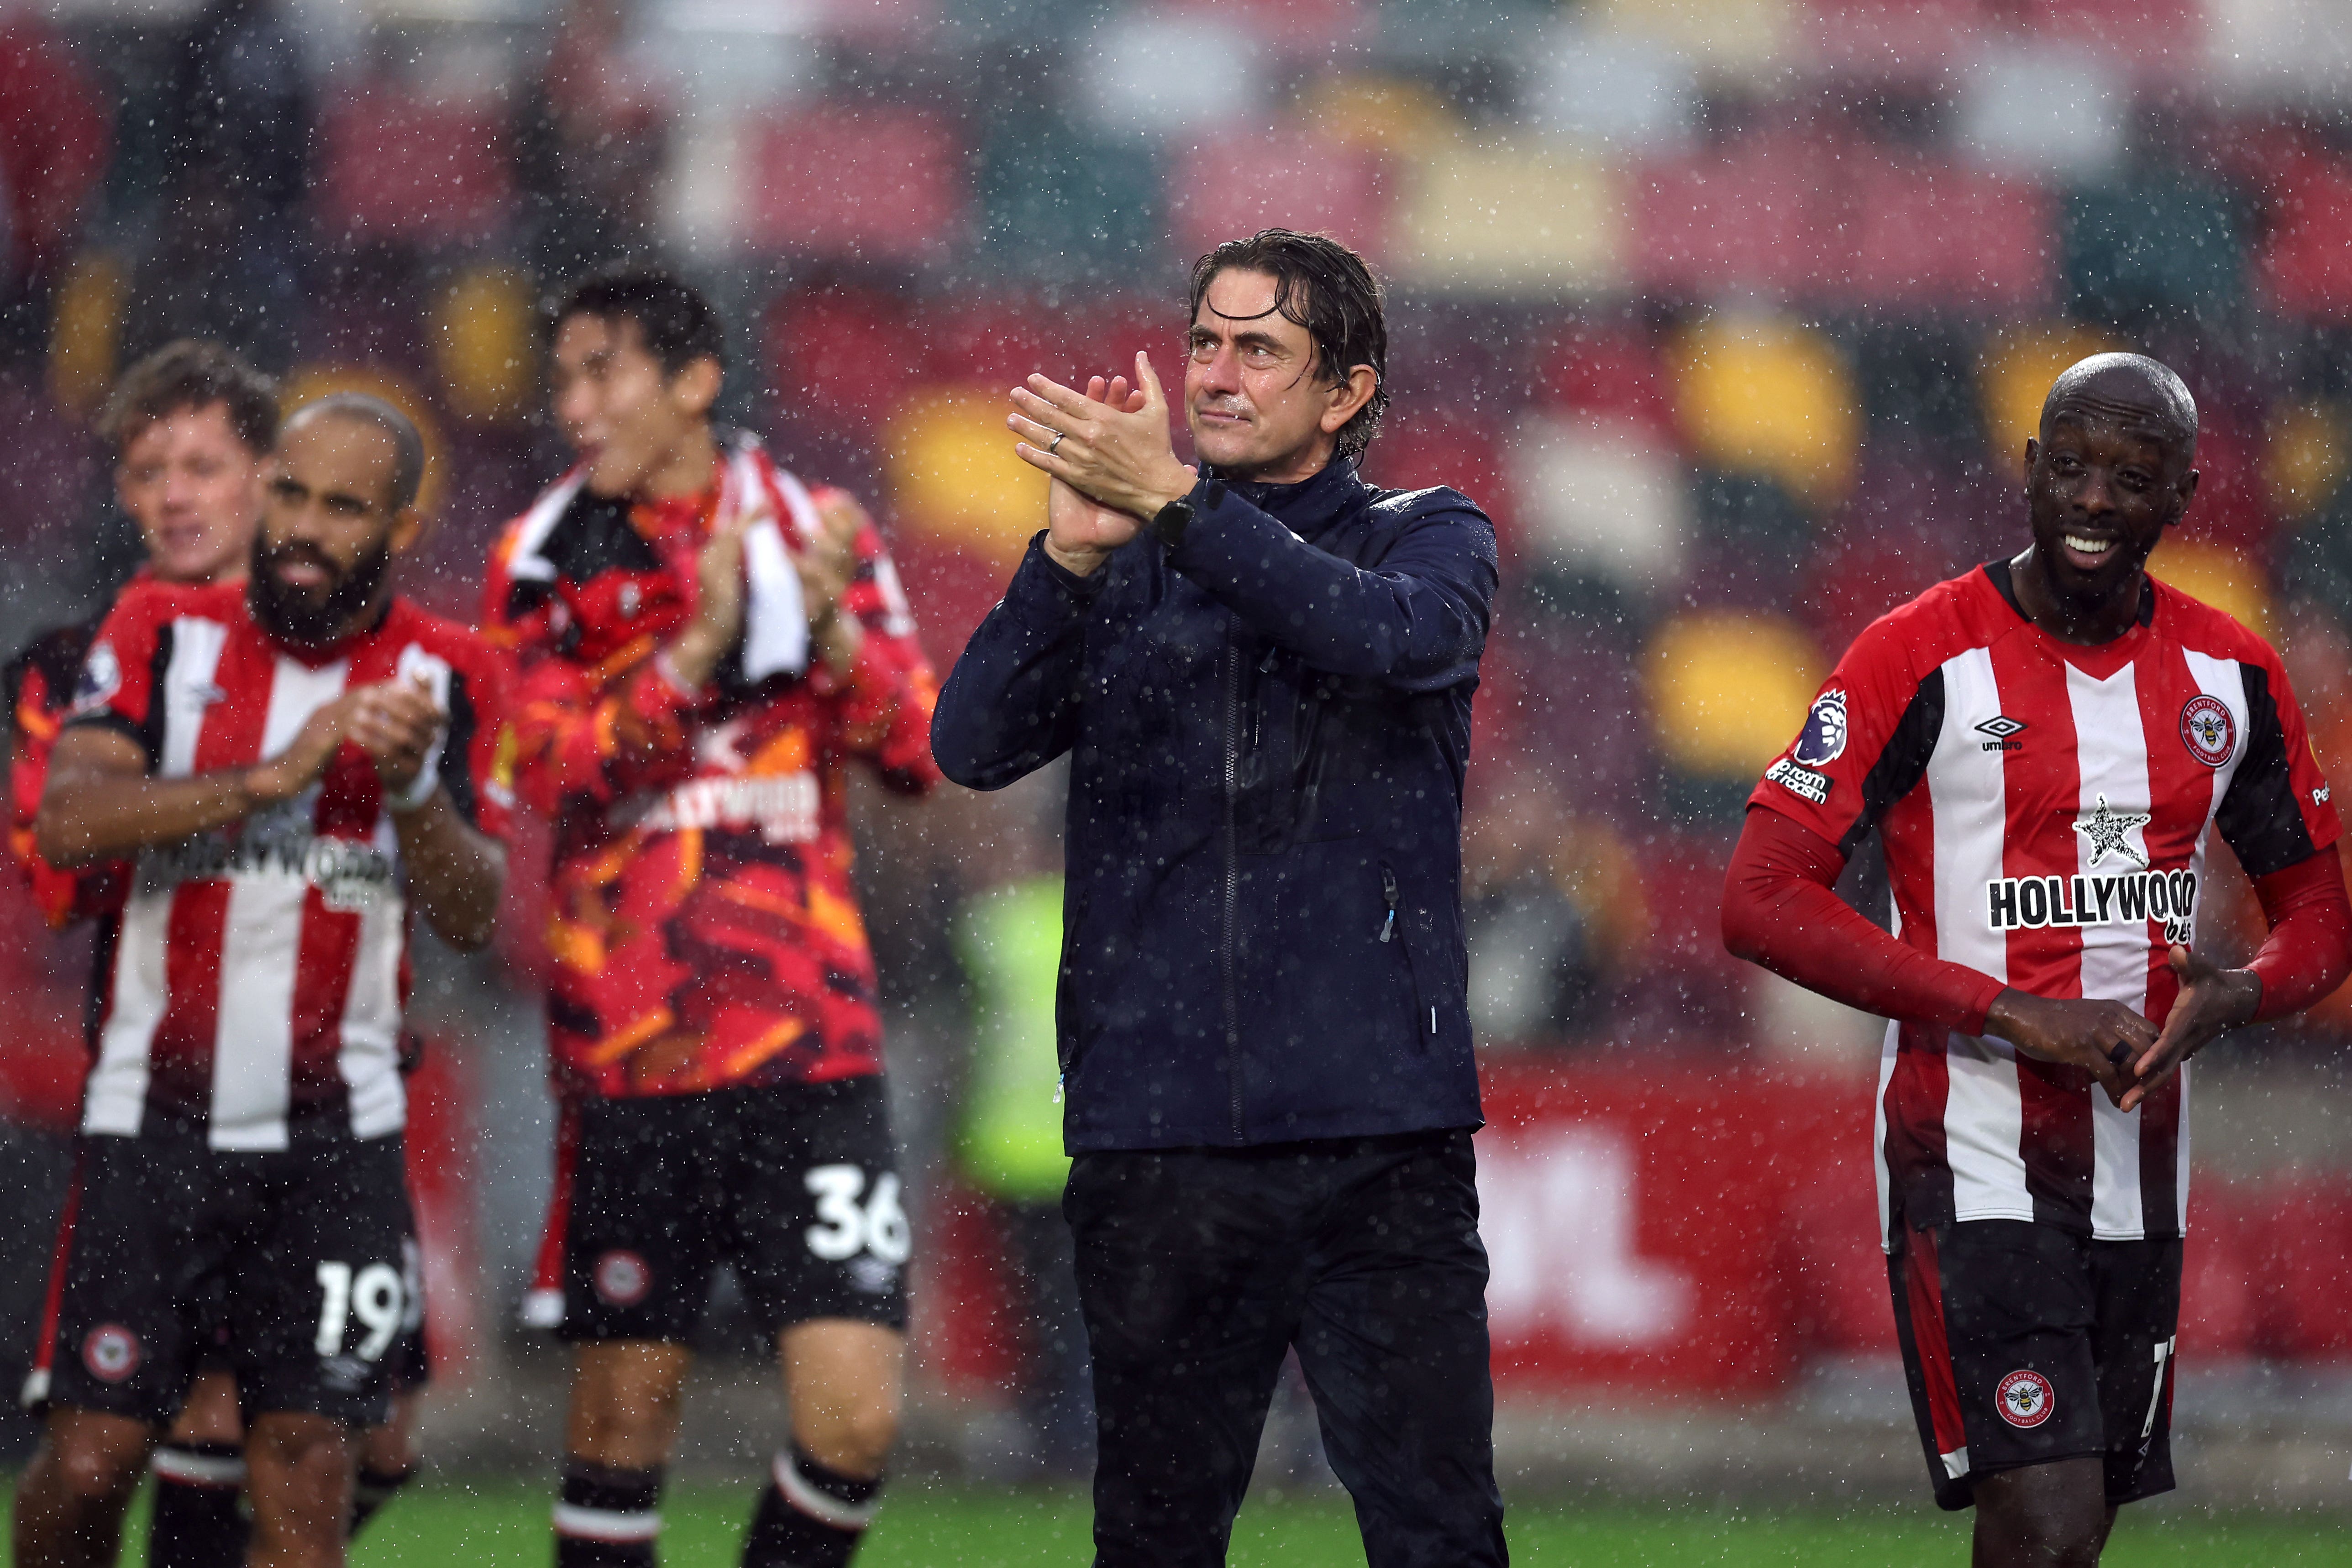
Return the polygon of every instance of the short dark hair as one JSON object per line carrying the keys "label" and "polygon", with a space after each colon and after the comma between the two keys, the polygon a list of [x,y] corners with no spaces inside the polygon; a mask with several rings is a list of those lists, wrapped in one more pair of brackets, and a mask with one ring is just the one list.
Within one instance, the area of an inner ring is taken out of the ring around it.
{"label": "short dark hair", "polygon": [[132,363],[119,378],[101,416],[100,429],[119,461],[130,444],[152,425],[176,413],[223,404],[236,437],[257,455],[268,452],[275,443],[279,423],[276,387],[272,380],[227,348],[211,341],[180,339]]}
{"label": "short dark hair", "polygon": [[1377,376],[1372,396],[1338,434],[1339,451],[1348,458],[1361,458],[1390,401],[1385,374],[1386,338],[1383,292],[1360,256],[1331,237],[1269,227],[1246,238],[1225,241],[1200,257],[1192,267],[1188,322],[1196,320],[1206,292],[1216,277],[1227,270],[1255,271],[1271,276],[1276,283],[1274,310],[1307,330],[1316,349],[1318,371],[1326,385],[1341,382],[1354,365],[1370,364]]}
{"label": "short dark hair", "polygon": [[379,397],[357,391],[331,392],[299,408],[287,417],[287,427],[314,418],[339,418],[370,424],[383,432],[394,444],[394,460],[387,509],[394,515],[413,506],[421,491],[425,465],[425,452],[422,435],[415,423],[394,404]]}
{"label": "short dark hair", "polygon": [[2193,463],[2200,426],[2199,414],[2193,395],[2177,372],[2158,360],[2132,352],[2103,352],[2080,360],[2058,375],[2047,393],[2040,420],[2040,435],[2046,442],[2062,404],[2075,395],[2088,393],[2094,383],[2105,383],[2110,390],[2121,385],[2123,397],[2138,401],[2179,457]]}
{"label": "short dark hair", "polygon": [[699,359],[711,359],[723,369],[727,363],[725,327],[707,297],[674,274],[658,268],[626,265],[602,270],[574,283],[557,302],[548,317],[551,333],[575,316],[587,316],[609,322],[634,321],[646,348],[658,359],[667,373],[674,376]]}

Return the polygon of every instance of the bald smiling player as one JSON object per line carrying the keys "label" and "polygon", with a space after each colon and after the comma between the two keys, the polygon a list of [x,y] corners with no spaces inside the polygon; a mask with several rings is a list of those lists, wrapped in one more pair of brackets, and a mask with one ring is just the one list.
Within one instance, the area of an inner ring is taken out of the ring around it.
{"label": "bald smiling player", "polygon": [[[2336,847],[2339,825],[2277,653],[2237,622],[2147,576],[2147,559],[2195,497],[2196,406],[2174,372],[2143,356],[2105,353],[2072,366],[2052,388],[2022,467],[2032,538],[2023,551],[1934,588],[1865,630],[1815,700],[1804,729],[1758,785],[1725,893],[1723,932],[1731,950],[1841,1002],[1890,1018],[1876,1122],[1882,1232],[1906,1376],[1939,1505],[1977,1509],[1974,1562],[1982,1568],[2095,1563],[2119,1504],[2172,1490],[2169,1426],[2186,1212],[2187,1061],[2230,1028],[2306,1008],[2352,973],[2352,921]],[[2250,965],[2224,970],[2199,948],[2198,925],[2210,837],[2217,828],[2253,882],[2272,930]],[[1874,829],[1884,841],[1900,935],[1880,931],[1831,891],[1849,854]]]}

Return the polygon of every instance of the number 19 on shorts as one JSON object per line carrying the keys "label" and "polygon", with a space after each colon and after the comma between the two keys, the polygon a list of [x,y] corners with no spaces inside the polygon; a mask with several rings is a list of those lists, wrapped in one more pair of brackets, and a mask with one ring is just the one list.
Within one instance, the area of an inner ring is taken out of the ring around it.
{"label": "number 19 on shorts", "polygon": [[316,1277],[321,1291],[321,1309],[314,1349],[322,1359],[344,1354],[344,1342],[352,1319],[356,1317],[364,1333],[352,1353],[364,1362],[373,1363],[383,1354],[402,1329],[407,1292],[400,1271],[387,1263],[373,1263],[355,1271],[349,1263],[326,1261],[317,1265]]}

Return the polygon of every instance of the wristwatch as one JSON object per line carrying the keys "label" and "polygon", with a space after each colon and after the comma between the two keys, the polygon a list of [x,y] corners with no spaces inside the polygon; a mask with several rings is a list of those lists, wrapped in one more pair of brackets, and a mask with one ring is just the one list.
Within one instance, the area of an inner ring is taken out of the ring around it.
{"label": "wristwatch", "polygon": [[1167,549],[1172,549],[1181,546],[1196,510],[1188,497],[1180,497],[1166,505],[1154,515],[1150,525]]}

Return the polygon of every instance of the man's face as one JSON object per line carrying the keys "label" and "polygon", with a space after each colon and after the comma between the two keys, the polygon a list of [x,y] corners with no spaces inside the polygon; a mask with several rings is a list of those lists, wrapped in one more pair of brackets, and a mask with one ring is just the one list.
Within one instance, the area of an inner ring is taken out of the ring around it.
{"label": "man's face", "polygon": [[618,497],[640,492],[709,419],[709,399],[701,389],[708,381],[715,396],[716,380],[705,361],[672,375],[645,345],[635,321],[574,314],[559,324],[551,354],[551,408],[562,434],[587,468],[586,487],[599,497]]}
{"label": "man's face", "polygon": [[2037,551],[2047,564],[2050,582],[2062,595],[2080,602],[2096,602],[2122,591],[2143,566],[2167,528],[2182,517],[2199,477],[2154,423],[2109,411],[2070,410],[2063,406],[2053,414],[2046,438],[2028,442],[2026,463],[2029,513]]}
{"label": "man's face", "polygon": [[264,627],[296,643],[329,643],[355,631],[372,615],[384,589],[391,557],[412,543],[419,528],[412,511],[393,512],[390,502],[398,454],[390,435],[364,420],[327,415],[299,421],[283,432],[269,480],[267,508],[253,549],[253,580],[247,591]]}
{"label": "man's face", "polygon": [[1241,477],[1306,478],[1318,467],[1317,449],[1332,433],[1323,430],[1323,415],[1333,406],[1335,389],[1319,373],[1313,340],[1307,329],[1274,309],[1277,279],[1258,271],[1225,270],[1211,280],[1190,332],[1184,404],[1196,452],[1206,463]]}
{"label": "man's face", "polygon": [[175,410],[141,428],[126,444],[114,474],[117,499],[142,533],[153,575],[171,583],[236,579],[244,572],[261,509],[268,457],[249,448],[234,430],[226,403]]}

